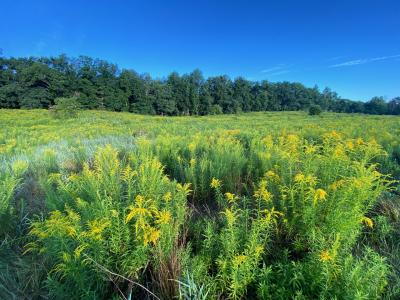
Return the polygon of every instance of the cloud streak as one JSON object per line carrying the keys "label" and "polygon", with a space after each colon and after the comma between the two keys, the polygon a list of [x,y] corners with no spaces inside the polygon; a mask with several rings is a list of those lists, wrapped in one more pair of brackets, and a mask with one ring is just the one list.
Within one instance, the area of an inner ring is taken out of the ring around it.
{"label": "cloud streak", "polygon": [[261,69],[261,73],[273,73],[279,71],[283,69],[285,69],[286,66],[284,64],[280,64],[280,65],[262,70]]}
{"label": "cloud streak", "polygon": [[384,61],[393,59],[400,58],[400,54],[396,55],[386,56],[364,59],[361,59],[353,60],[329,66],[331,68],[347,67],[352,66],[361,65],[374,62],[380,61]]}
{"label": "cloud streak", "polygon": [[279,64],[279,65],[262,70],[260,72],[267,76],[276,76],[289,73],[292,71],[288,68],[291,67],[284,64]]}

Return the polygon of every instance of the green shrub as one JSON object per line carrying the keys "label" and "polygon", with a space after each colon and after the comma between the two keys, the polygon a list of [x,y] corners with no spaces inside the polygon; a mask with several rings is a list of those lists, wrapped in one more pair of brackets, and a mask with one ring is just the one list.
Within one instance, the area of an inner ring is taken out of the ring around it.
{"label": "green shrub", "polygon": [[217,104],[213,105],[212,105],[210,109],[210,114],[213,115],[218,115],[223,114],[223,110],[221,106]]}
{"label": "green shrub", "polygon": [[78,116],[78,112],[82,108],[76,97],[72,97],[68,98],[62,97],[64,98],[57,98],[54,100],[55,104],[54,106],[50,107],[50,111],[52,114],[54,118],[58,118],[62,119],[69,118],[74,118]]}
{"label": "green shrub", "polygon": [[322,112],[322,108],[318,105],[311,105],[309,108],[309,115],[320,115]]}

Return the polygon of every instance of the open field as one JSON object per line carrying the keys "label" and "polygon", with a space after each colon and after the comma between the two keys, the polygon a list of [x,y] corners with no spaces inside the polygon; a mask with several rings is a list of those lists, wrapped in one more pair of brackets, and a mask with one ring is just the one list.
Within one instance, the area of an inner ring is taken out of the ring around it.
{"label": "open field", "polygon": [[0,110],[0,299],[36,298],[75,299],[256,299],[376,299],[380,298],[395,299],[400,297],[400,184],[400,117],[324,113],[317,117],[301,112],[280,112],[194,117],[162,117],[100,111],[82,111],[77,118],[55,119],[46,110]]}

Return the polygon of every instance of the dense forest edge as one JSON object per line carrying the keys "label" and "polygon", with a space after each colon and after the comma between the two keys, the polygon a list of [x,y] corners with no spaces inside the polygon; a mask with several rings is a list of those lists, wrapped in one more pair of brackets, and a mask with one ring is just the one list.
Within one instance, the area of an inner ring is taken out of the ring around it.
{"label": "dense forest edge", "polygon": [[56,57],[0,58],[0,108],[51,108],[55,103],[57,98],[73,98],[84,109],[103,109],[113,111],[123,111],[144,114],[171,115],[202,115],[259,111],[290,111],[307,110],[311,107],[318,106],[325,111],[352,113],[381,114],[400,115],[400,97],[396,97],[389,101],[385,101],[384,97],[374,97],[366,102],[344,99],[329,88],[321,90],[317,87],[309,88],[300,83],[290,82],[249,81],[242,77],[232,80],[226,75],[204,78],[200,70],[195,70],[189,74],[180,75],[174,72],[164,79],[156,79],[147,74],[139,74],[132,70],[124,69],[120,70],[117,65],[106,61],[85,56],[70,58],[63,54]]}

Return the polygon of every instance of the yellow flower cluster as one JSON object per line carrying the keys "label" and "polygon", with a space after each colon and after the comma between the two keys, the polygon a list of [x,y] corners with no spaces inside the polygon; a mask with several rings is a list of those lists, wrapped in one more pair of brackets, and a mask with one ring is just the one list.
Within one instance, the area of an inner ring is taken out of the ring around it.
{"label": "yellow flower cluster", "polygon": [[158,240],[159,240],[161,232],[160,230],[153,227],[147,225],[144,229],[143,234],[143,242],[144,246],[146,246],[150,243],[152,243],[154,245],[156,245]]}
{"label": "yellow flower cluster", "polygon": [[234,203],[236,200],[236,196],[233,194],[229,192],[225,193],[225,196],[228,202],[230,203]]}
{"label": "yellow flower cluster", "polygon": [[228,226],[232,227],[235,222],[237,218],[236,213],[237,212],[233,211],[232,210],[227,208],[224,212],[221,213],[225,216],[225,217],[227,221],[228,225]]}
{"label": "yellow flower cluster", "polygon": [[107,228],[110,224],[110,222],[106,220],[93,220],[88,222],[88,231],[86,232],[84,232],[83,236],[86,236],[92,238],[96,240],[102,240],[102,233],[106,227]]}
{"label": "yellow flower cluster", "polygon": [[[152,199],[147,199],[141,195],[137,195],[135,198],[134,204],[128,207],[128,212],[125,218],[125,223],[128,223],[132,220],[134,220],[135,233],[139,239],[143,239],[143,243],[146,247],[151,242],[154,246],[160,237],[162,231],[156,227],[167,225],[171,225],[172,219],[172,215],[170,211],[166,209],[159,210],[155,203]],[[172,200],[172,192],[166,192],[162,197],[163,201],[167,203]]]}
{"label": "yellow flower cluster", "polygon": [[221,186],[221,181],[219,179],[213,178],[212,179],[210,186],[215,189],[219,189]]}
{"label": "yellow flower cluster", "polygon": [[259,184],[259,185],[258,189],[254,192],[254,197],[258,199],[264,200],[266,202],[270,202],[273,196],[267,189],[267,182],[264,180],[262,180]]}
{"label": "yellow flower cluster", "polygon": [[334,191],[335,191],[341,187],[345,184],[345,180],[341,179],[339,180],[338,180],[332,183],[329,187],[329,189],[333,190]]}
{"label": "yellow flower cluster", "polygon": [[233,264],[236,266],[238,266],[245,262],[248,258],[246,255],[238,255],[234,257]]}
{"label": "yellow flower cluster", "polygon": [[274,182],[279,182],[280,178],[279,175],[274,172],[275,171],[270,170],[266,172],[265,177]]}
{"label": "yellow flower cluster", "polygon": [[156,223],[159,224],[169,224],[171,220],[171,213],[168,211],[164,210],[162,211],[157,213],[157,219]]}
{"label": "yellow flower cluster", "polygon": [[371,218],[364,216],[363,218],[362,216],[361,222],[366,226],[370,228],[373,228],[374,224]]}
{"label": "yellow flower cluster", "polygon": [[163,200],[166,202],[168,202],[172,200],[172,193],[169,191],[167,192],[163,195]]}
{"label": "yellow flower cluster", "polygon": [[316,177],[312,175],[308,175],[306,176],[302,173],[300,172],[295,175],[294,180],[297,183],[301,183],[308,184],[312,186],[313,186],[317,183],[317,179]]}
{"label": "yellow flower cluster", "polygon": [[317,189],[315,192],[314,197],[314,201],[323,200],[325,200],[327,195],[327,192],[325,190],[321,189]]}
{"label": "yellow flower cluster", "polygon": [[319,256],[319,259],[323,262],[327,262],[333,260],[333,258],[330,254],[329,251],[325,250],[321,252]]}

